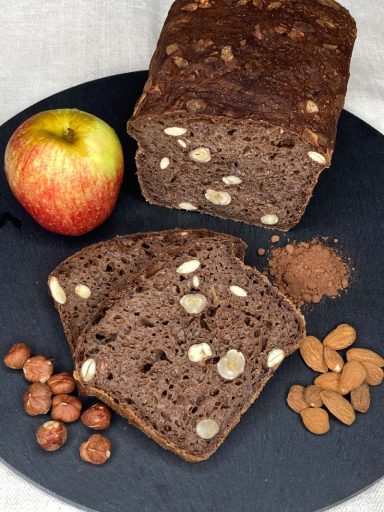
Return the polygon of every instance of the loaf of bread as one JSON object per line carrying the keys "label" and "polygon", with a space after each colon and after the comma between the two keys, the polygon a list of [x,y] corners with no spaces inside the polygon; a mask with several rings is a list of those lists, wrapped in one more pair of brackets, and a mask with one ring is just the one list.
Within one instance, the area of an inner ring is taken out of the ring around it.
{"label": "loaf of bread", "polygon": [[93,321],[79,338],[75,354],[75,376],[81,393],[99,398],[164,447],[191,461],[198,461],[208,458],[219,446],[239,421],[241,416],[258,396],[283,359],[295,350],[304,336],[304,319],[291,303],[259,272],[245,265],[234,253],[234,242],[212,235],[189,242],[168,253],[163,253],[140,274],[127,281],[124,290],[113,294],[104,304]]}
{"label": "loaf of bread", "polygon": [[128,125],[128,132],[139,142],[136,160],[139,180],[143,194],[148,202],[169,207],[201,212],[251,224],[288,230],[301,219],[321,172],[330,165],[335,143],[337,122],[343,105],[349,76],[349,65],[356,33],[355,23],[348,11],[334,0],[176,0],[170,10],[150,65],[148,81]]}
{"label": "loaf of bread", "polygon": [[205,237],[210,237],[222,238],[232,242],[238,257],[244,259],[246,244],[239,239],[228,235],[216,233],[203,229],[186,230],[180,229],[166,231],[141,233],[117,237],[113,239],[88,246],[70,257],[53,270],[48,279],[49,287],[59,314],[72,354],[75,348],[77,338],[93,317],[100,305],[109,295],[113,291],[123,285],[127,277],[141,270],[164,251],[181,246],[189,241]]}

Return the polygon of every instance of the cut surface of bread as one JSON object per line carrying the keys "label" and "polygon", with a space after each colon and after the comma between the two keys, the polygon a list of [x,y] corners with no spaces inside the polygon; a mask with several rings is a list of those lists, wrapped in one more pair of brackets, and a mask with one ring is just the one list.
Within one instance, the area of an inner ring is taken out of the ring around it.
{"label": "cut surface of bread", "polygon": [[208,236],[222,237],[235,243],[237,255],[243,259],[246,248],[246,244],[239,239],[229,235],[214,233],[204,229],[177,229],[168,231],[141,233],[123,236],[88,246],[70,257],[63,262],[50,274],[48,282],[51,289],[53,277],[65,294],[65,299],[55,303],[60,316],[64,331],[72,352],[75,348],[77,338],[88,323],[92,319],[100,305],[112,291],[121,286],[129,276],[143,269],[150,261],[155,259],[163,251],[175,247],[181,246],[189,241]]}
{"label": "cut surface of bread", "polygon": [[298,223],[303,214],[321,172],[330,165],[335,143],[337,122],[344,103],[349,75],[349,65],[356,34],[355,21],[347,10],[334,0],[196,0],[176,0],[171,7],[150,65],[148,80],[128,125],[128,132],[139,142],[136,160],[139,180],[143,194],[148,202],[175,208],[191,210],[262,226],[287,230]]}
{"label": "cut surface of bread", "polygon": [[75,356],[75,377],[83,394],[98,397],[164,447],[191,461],[204,460],[214,453],[261,391],[283,359],[297,349],[305,331],[304,319],[291,303],[256,270],[247,266],[235,256],[232,243],[216,237],[203,238],[161,255],[159,259],[126,283],[125,288],[106,301],[96,317],[79,338]]}

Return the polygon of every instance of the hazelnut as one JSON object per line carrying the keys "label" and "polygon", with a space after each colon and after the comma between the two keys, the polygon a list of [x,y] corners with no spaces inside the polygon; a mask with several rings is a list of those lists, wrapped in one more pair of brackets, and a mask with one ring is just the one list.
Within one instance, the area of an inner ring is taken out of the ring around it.
{"label": "hazelnut", "polygon": [[4,364],[9,368],[14,369],[22,369],[25,363],[31,355],[31,350],[29,346],[23,343],[18,343],[11,346],[9,350],[3,359]]}
{"label": "hazelnut", "polygon": [[24,375],[27,381],[34,382],[39,382],[44,383],[48,381],[52,374],[54,369],[53,362],[43,356],[40,355],[29,358],[25,363],[23,368]]}
{"label": "hazelnut", "polygon": [[103,464],[108,460],[111,454],[111,443],[109,439],[99,434],[94,434],[85,442],[81,444],[79,449],[80,453],[80,458],[84,461],[89,463],[98,465]]}
{"label": "hazelnut", "polygon": [[102,430],[107,429],[109,425],[111,420],[111,411],[105,404],[97,403],[92,406],[82,413],[81,418],[82,423],[86,426],[93,429],[98,430]]}
{"label": "hazelnut", "polygon": [[47,421],[39,427],[36,433],[36,437],[37,441],[41,448],[47,451],[54,451],[59,449],[65,442],[67,438],[67,430],[64,424],[58,421]]}
{"label": "hazelnut", "polygon": [[39,382],[35,382],[30,385],[27,391],[24,395],[23,399],[24,403],[24,408],[25,412],[29,415],[34,416],[47,413],[51,407],[51,391],[49,387],[45,384]]}
{"label": "hazelnut", "polygon": [[59,420],[65,423],[73,422],[79,419],[81,412],[82,404],[79,399],[73,396],[66,394],[59,394],[54,397],[52,401],[52,407],[51,416],[53,420]]}
{"label": "hazelnut", "polygon": [[63,393],[68,394],[74,391],[76,384],[74,379],[72,375],[66,372],[61,372],[50,377],[47,383],[51,390],[54,395],[63,394]]}

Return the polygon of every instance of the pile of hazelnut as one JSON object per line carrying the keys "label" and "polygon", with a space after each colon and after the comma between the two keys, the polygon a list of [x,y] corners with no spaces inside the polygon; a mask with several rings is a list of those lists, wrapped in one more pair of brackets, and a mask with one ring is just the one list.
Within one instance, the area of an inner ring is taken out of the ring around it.
{"label": "pile of hazelnut", "polygon": [[[96,403],[82,413],[82,402],[75,396],[70,394],[75,391],[76,385],[74,378],[70,373],[64,372],[54,374],[54,365],[52,361],[41,355],[31,357],[32,352],[30,347],[24,343],[13,344],[3,359],[4,364],[10,369],[23,370],[25,379],[31,383],[23,398],[25,411],[29,416],[46,415],[50,410],[51,420],[43,423],[36,431],[36,440],[40,447],[47,451],[55,451],[63,446],[67,438],[67,429],[66,424],[80,420],[86,427],[96,430],[104,430],[109,426],[111,419],[111,410],[102,403]],[[79,450],[81,459],[92,464],[103,464],[109,459],[111,452],[111,443],[109,439],[99,434],[94,434],[88,440],[81,444]]]}

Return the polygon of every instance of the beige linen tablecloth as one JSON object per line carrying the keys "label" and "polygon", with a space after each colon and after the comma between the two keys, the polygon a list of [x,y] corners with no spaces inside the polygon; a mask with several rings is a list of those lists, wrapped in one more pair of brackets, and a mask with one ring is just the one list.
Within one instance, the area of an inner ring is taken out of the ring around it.
{"label": "beige linen tablecloth", "polygon": [[[0,52],[0,124],[21,110],[51,94],[80,83],[104,76],[147,68],[171,0],[77,0],[71,1],[39,0],[0,0],[1,47]],[[359,33],[352,63],[350,85],[345,107],[384,133],[384,0],[342,0],[357,19]],[[36,510],[69,512],[77,509],[55,499],[27,482],[0,463],[0,510],[6,512],[31,512]],[[351,500],[332,509],[332,512],[384,512],[384,480]]]}

